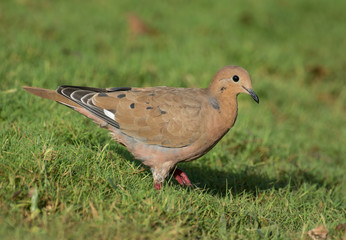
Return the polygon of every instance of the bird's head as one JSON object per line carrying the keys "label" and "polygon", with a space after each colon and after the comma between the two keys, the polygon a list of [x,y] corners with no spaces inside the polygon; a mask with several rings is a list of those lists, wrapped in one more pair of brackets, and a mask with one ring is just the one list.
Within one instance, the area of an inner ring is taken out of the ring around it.
{"label": "bird's head", "polygon": [[246,70],[240,67],[236,66],[225,66],[217,72],[213,79],[213,80],[208,88],[209,93],[215,97],[226,96],[236,96],[241,93],[246,93],[250,95],[258,104],[259,102],[259,98],[255,93],[252,88],[251,78]]}

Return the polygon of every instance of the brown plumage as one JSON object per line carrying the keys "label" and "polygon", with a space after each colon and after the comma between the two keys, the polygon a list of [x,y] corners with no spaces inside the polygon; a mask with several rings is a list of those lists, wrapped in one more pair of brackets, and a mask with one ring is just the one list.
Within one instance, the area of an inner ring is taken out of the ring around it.
{"label": "brown plumage", "polygon": [[[237,94],[242,93],[247,93],[258,103],[258,98],[252,89],[250,77],[246,70],[235,66],[227,66],[218,71],[207,89],[189,88],[154,87],[150,88],[95,88],[71,86],[60,86],[56,91],[32,87],[22,87],[27,91],[38,96],[56,101],[70,107],[94,121],[104,128],[110,130],[114,140],[124,145],[135,157],[151,168],[153,175],[155,188],[160,189],[164,180],[178,162],[194,160],[208,152],[228,131],[234,125],[237,115]],[[192,185],[185,173],[178,169],[174,172],[174,176],[181,185]]]}

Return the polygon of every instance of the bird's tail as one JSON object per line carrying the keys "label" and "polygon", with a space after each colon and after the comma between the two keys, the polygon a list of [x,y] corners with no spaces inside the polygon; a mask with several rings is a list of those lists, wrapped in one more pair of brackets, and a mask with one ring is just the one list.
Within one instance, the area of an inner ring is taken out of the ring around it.
{"label": "bird's tail", "polygon": [[[121,91],[122,89],[129,90],[129,88],[119,88],[103,89],[83,87],[69,86],[60,86],[57,91],[47,89],[32,87],[24,86],[23,88],[24,90],[37,96],[55,101],[71,108],[87,117],[91,119],[102,127],[111,130],[115,127],[115,128],[119,128],[118,123],[114,120],[105,115],[104,109],[98,107],[91,103],[92,104],[88,104],[87,100],[83,102],[83,97],[91,93],[110,91]],[[59,93],[62,92],[62,94]]]}
{"label": "bird's tail", "polygon": [[77,108],[81,106],[65,97],[64,96],[59,94],[54,90],[40,88],[34,87],[24,86],[23,89],[28,92],[37,96],[55,101],[73,108]]}

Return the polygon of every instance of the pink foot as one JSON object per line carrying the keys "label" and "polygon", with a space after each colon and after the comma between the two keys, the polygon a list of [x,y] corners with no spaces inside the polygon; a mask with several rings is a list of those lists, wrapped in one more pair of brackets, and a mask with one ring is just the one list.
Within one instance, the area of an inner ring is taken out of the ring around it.
{"label": "pink foot", "polygon": [[181,170],[177,168],[176,168],[173,174],[174,178],[179,182],[179,184],[183,186],[183,185],[192,186],[192,185],[187,175]]}
{"label": "pink foot", "polygon": [[160,190],[162,186],[162,183],[156,183],[155,182],[154,187],[156,190]]}

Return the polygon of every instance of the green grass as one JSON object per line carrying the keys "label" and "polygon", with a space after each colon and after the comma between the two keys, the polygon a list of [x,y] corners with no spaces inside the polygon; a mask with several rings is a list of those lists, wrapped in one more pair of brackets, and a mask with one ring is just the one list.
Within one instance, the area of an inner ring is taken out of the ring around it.
{"label": "green grass", "polygon": [[[330,239],[341,239],[344,233],[334,229],[338,225],[346,222],[345,206],[346,186],[345,172],[346,140],[346,47],[345,34],[346,24],[346,1],[327,2],[322,0],[266,1],[168,1],[84,1],[3,0],[0,5],[0,121],[0,239],[269,239],[309,239],[307,231],[323,224],[328,228]],[[102,87],[131,86],[151,86],[206,87],[217,70],[226,65],[239,65],[247,69],[252,76],[254,89],[260,98],[260,105],[255,104],[249,96],[239,96],[239,115],[234,127],[213,150],[200,159],[180,166],[189,176],[195,187],[189,189],[180,187],[173,179],[167,181],[162,191],[154,191],[151,173],[128,153],[125,148],[112,141],[106,130],[99,128],[89,120],[59,104],[30,95],[20,88],[25,85],[54,89],[63,84]],[[125,14],[134,11],[161,34],[155,37],[147,36],[129,37]]]}

